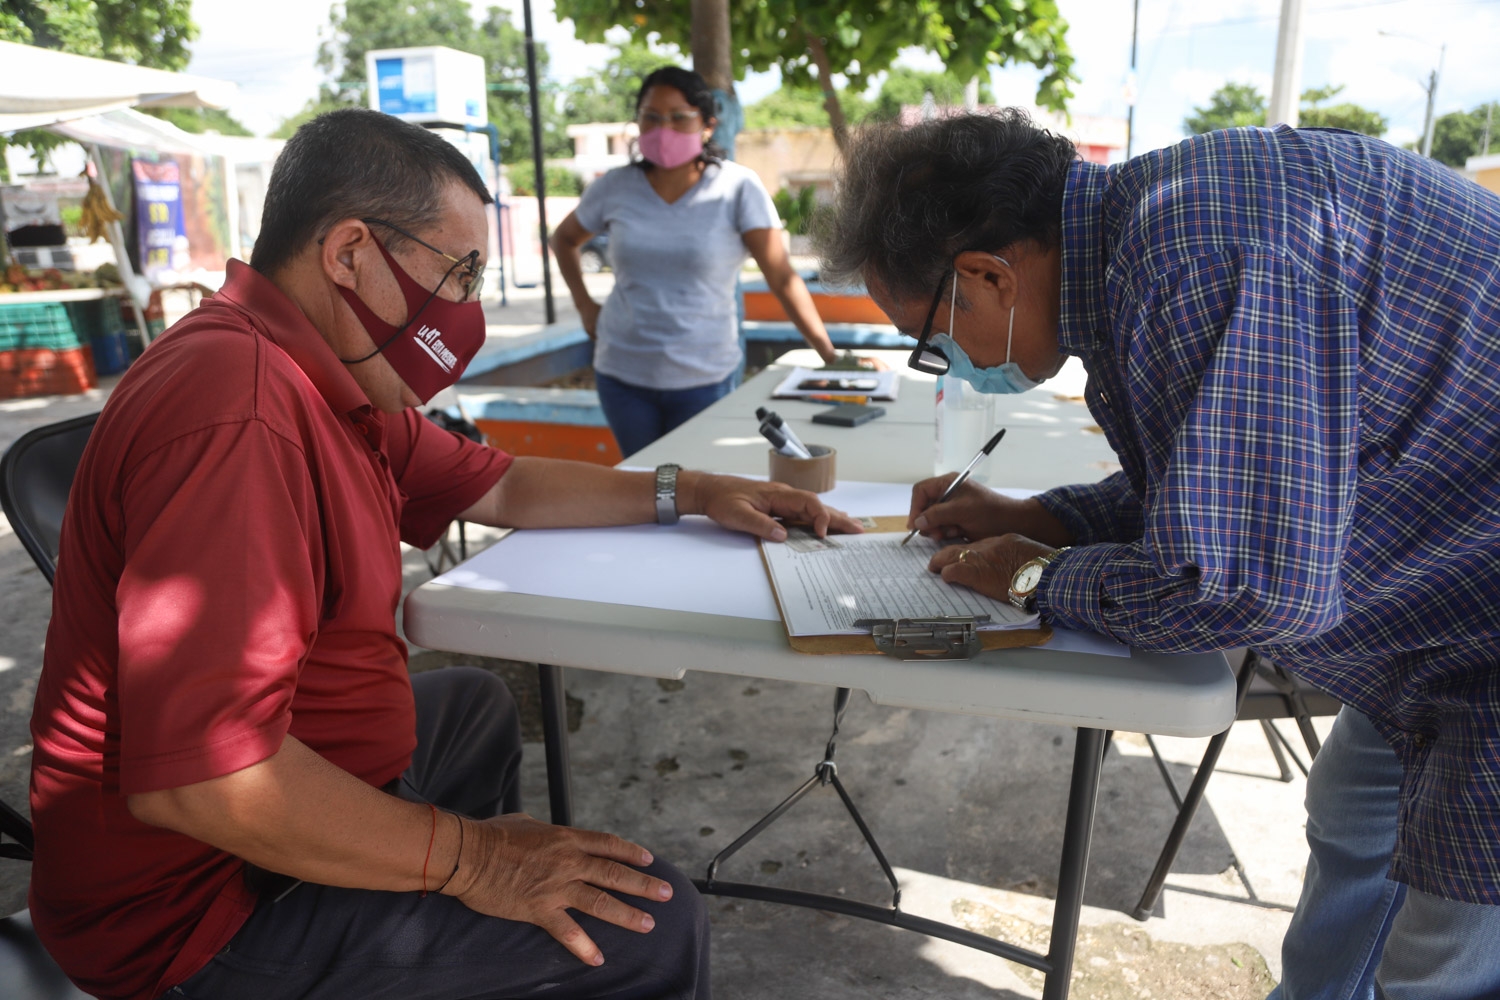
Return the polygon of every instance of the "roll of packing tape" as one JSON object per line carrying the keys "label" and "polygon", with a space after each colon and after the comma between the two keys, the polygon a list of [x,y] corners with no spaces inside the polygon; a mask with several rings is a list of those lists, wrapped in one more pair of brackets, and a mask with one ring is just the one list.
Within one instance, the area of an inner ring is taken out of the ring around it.
{"label": "roll of packing tape", "polygon": [[830,491],[836,484],[836,451],[829,447],[810,444],[806,446],[812,457],[803,459],[787,456],[773,449],[769,449],[769,479],[798,488],[819,493]]}

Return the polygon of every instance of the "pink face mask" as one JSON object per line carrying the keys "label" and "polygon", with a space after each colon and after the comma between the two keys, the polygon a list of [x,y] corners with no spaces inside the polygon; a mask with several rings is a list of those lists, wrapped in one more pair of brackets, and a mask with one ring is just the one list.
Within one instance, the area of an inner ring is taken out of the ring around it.
{"label": "pink face mask", "polygon": [[663,126],[640,134],[639,145],[643,156],[652,163],[667,169],[679,167],[699,157],[703,149],[702,133],[696,130],[690,133]]}
{"label": "pink face mask", "polygon": [[444,388],[456,383],[485,340],[486,330],[482,306],[477,302],[455,302],[442,298],[418,284],[397,262],[378,239],[377,245],[401,288],[407,307],[407,321],[400,327],[387,323],[374,314],[354,292],[342,286],[338,290],[378,347],[368,355],[344,364],[359,364],[382,353],[396,373],[424,404]]}

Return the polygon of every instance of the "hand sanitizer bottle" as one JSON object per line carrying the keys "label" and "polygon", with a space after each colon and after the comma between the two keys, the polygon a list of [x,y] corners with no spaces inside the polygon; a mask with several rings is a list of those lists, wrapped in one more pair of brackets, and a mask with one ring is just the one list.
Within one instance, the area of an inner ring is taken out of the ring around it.
{"label": "hand sanitizer bottle", "polygon": [[[944,376],[938,376],[936,392],[934,475],[940,475],[961,470],[987,442],[996,429],[996,412],[993,396],[979,392],[960,379]],[[988,458],[976,466],[970,478],[982,484],[988,481]]]}

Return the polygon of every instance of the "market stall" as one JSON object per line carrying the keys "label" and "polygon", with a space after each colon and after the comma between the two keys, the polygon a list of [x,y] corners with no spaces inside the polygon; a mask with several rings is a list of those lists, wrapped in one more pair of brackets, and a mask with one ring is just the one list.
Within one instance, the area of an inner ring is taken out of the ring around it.
{"label": "market stall", "polygon": [[[0,62],[8,69],[0,80],[0,133],[43,127],[80,142],[88,153],[90,219],[113,248],[117,288],[79,288],[60,271],[7,271],[0,284],[16,291],[0,291],[0,397],[81,390],[94,382],[93,333],[118,322],[117,304],[123,299],[133,316],[144,345],[153,333],[147,322],[156,286],[184,281],[193,269],[194,235],[201,260],[217,257],[218,265],[238,248],[237,212],[212,207],[233,205],[234,170],[186,133],[156,119],[130,111],[135,107],[224,107],[235,93],[234,84],[0,41]],[[137,212],[134,228],[140,238],[139,270],[133,265],[119,203]],[[207,210],[188,211],[184,191],[208,205]],[[193,184],[184,183],[183,171],[198,173]]]}

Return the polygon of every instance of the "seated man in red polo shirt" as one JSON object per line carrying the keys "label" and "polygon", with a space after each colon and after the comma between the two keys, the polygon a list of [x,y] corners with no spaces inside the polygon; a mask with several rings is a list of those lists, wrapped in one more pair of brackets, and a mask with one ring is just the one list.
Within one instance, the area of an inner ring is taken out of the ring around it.
{"label": "seated man in red polo shirt", "polygon": [[161,337],[121,380],[99,420],[77,475],[63,527],[53,614],[33,720],[32,810],[38,838],[30,904],[39,935],[75,983],[101,998],[272,998],[709,997],[705,907],[683,875],[616,835],[549,826],[520,814],[515,775],[521,746],[513,701],[492,674],[459,668],[408,677],[406,650],[393,621],[402,586],[399,541],[428,547],[454,517],[515,527],[626,524],[697,514],[767,538],[785,537],[773,515],[813,521],[819,531],[859,529],[811,495],[781,486],[689,472],[628,473],[582,463],[509,456],[438,429],[414,409],[458,377],[485,337],[477,290],[485,259],[487,191],[469,162],[436,134],[372,111],[327,114],[298,131],[277,162],[251,266],[231,260],[225,288]]}

